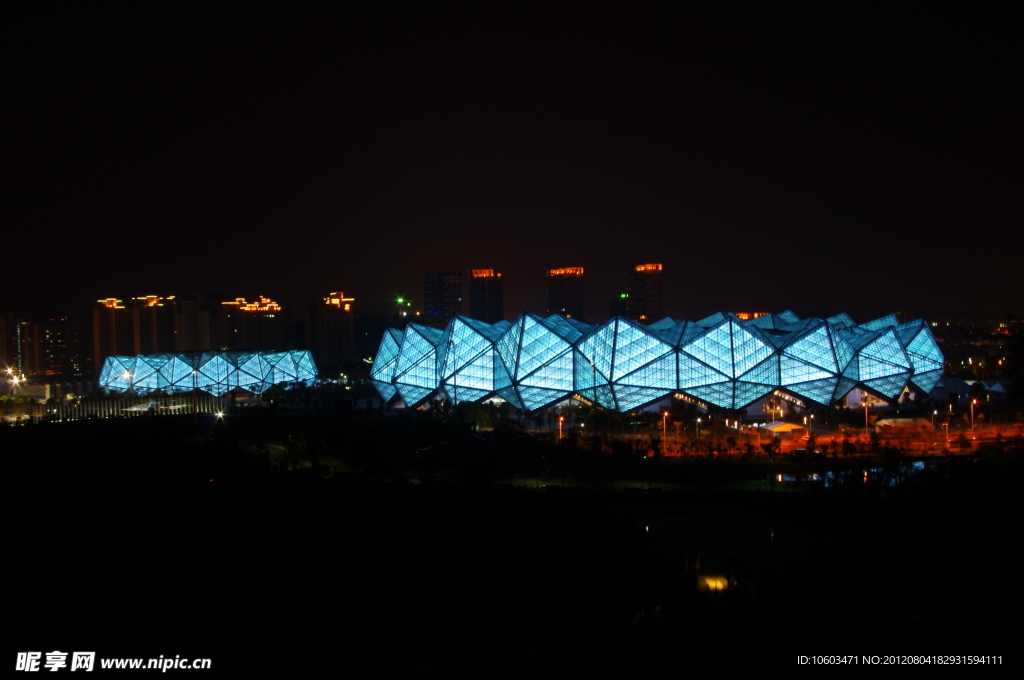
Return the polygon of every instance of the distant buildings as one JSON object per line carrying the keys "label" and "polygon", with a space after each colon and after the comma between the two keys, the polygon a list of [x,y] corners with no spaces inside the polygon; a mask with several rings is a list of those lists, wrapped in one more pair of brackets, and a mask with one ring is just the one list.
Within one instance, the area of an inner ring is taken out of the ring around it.
{"label": "distant buildings", "polygon": [[663,298],[662,264],[642,264],[626,271],[625,316],[631,320],[647,323],[652,323],[662,318]]}
{"label": "distant buildings", "polygon": [[426,274],[424,280],[424,303],[423,324],[431,327],[444,328],[453,317],[462,313],[462,271],[443,271]]}
{"label": "distant buildings", "polygon": [[133,326],[130,309],[118,298],[108,298],[97,301],[99,307],[93,309],[92,315],[93,325],[93,365],[97,367],[102,366],[106,357],[116,355],[130,355],[137,354],[134,339]]}
{"label": "distant buildings", "polygon": [[547,302],[547,315],[556,314],[582,321],[585,317],[584,287],[584,267],[569,267],[548,270],[546,280]]}
{"label": "distant buildings", "polygon": [[100,299],[92,312],[92,356],[94,369],[98,371],[107,357],[212,350],[282,350],[291,349],[293,335],[289,320],[279,304],[261,295],[257,301],[249,302],[242,298],[220,303],[213,298],[203,296],[165,297],[150,295],[124,301],[117,298]]}
{"label": "distant buildings", "polygon": [[259,296],[258,300],[249,303],[245,298],[237,298],[232,301],[222,302],[222,346],[229,350],[242,350],[263,351],[292,349],[292,332],[290,320],[279,304],[264,296]]}
{"label": "distant buildings", "polygon": [[220,349],[223,345],[222,330],[220,322],[221,305],[217,298],[201,295],[179,296],[173,299],[174,319],[174,342],[173,351],[180,352]]}
{"label": "distant buildings", "polygon": [[131,299],[130,304],[130,312],[134,347],[137,353],[147,354],[159,352],[170,351],[174,348],[175,333],[173,297],[163,298],[153,295]]}
{"label": "distant buildings", "polygon": [[39,322],[34,322],[9,318],[0,320],[0,369],[11,369],[22,376],[45,377],[53,379],[81,379],[87,372],[80,329],[80,325],[67,317],[58,317]]}
{"label": "distant buildings", "polygon": [[219,319],[219,304],[201,297],[178,298],[174,296],[163,297],[150,295],[128,299],[127,304],[119,298],[108,298],[98,301],[92,312],[92,333],[93,365],[97,371],[107,356],[163,353],[179,351],[194,351],[218,348],[222,333],[215,325]]}
{"label": "distant buildings", "polygon": [[504,296],[502,274],[491,269],[473,269],[471,273],[469,284],[470,317],[490,323],[494,323],[504,318]]}
{"label": "distant buildings", "polygon": [[318,366],[322,369],[337,370],[343,365],[355,361],[355,321],[354,298],[346,297],[341,291],[329,294],[322,302],[310,305],[305,318],[306,347],[311,351]]}

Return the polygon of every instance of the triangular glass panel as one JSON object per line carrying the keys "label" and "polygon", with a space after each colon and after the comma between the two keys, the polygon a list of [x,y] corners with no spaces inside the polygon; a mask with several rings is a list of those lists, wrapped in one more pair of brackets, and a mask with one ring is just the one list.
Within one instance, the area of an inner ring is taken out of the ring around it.
{"label": "triangular glass panel", "polygon": [[835,377],[835,373],[814,365],[796,359],[784,353],[781,358],[781,386],[787,386],[799,383],[830,378]]}
{"label": "triangular glass panel", "polygon": [[394,397],[397,392],[397,390],[391,383],[378,380],[370,380],[382,398],[384,402],[388,402]]}
{"label": "triangular glass panel", "polygon": [[567,397],[568,393],[557,390],[553,390],[522,386],[517,389],[524,410],[531,411],[541,408]]}
{"label": "triangular glass panel", "polygon": [[615,393],[617,403],[620,411],[629,411],[668,395],[672,393],[663,389],[618,385],[615,385],[613,389]]}
{"label": "triangular glass panel", "polygon": [[677,358],[675,352],[669,351],[667,354],[624,376],[617,380],[615,384],[655,388],[663,390],[672,390],[677,389]]}
{"label": "triangular glass panel", "polygon": [[780,386],[780,357],[777,355],[772,355],[742,375],[739,379],[748,382],[770,385],[774,388]]}
{"label": "triangular glass panel", "polygon": [[723,383],[691,388],[684,391],[694,397],[718,406],[725,408],[734,408],[734,393],[732,381]]}
{"label": "triangular glass panel", "polygon": [[[819,404],[825,405],[829,405],[832,400],[839,382],[839,378],[833,377],[831,378],[790,385],[786,387],[786,389],[800,396],[811,400]],[[855,383],[851,382],[850,387],[852,388]]]}
{"label": "triangular glass panel", "polygon": [[907,373],[862,381],[863,385],[887,398],[892,399],[896,398],[903,390],[907,383],[908,375]]}
{"label": "triangular glass panel", "polygon": [[918,373],[913,376],[912,382],[926,394],[930,394],[941,378],[944,370],[940,369],[922,373]]}
{"label": "triangular glass panel", "polygon": [[890,314],[883,317],[878,318],[860,325],[860,327],[869,330],[875,331],[897,326],[900,324],[895,314]]}
{"label": "triangular glass panel", "polygon": [[515,389],[511,387],[505,387],[497,391],[497,394],[506,401],[519,410],[525,410]]}
{"label": "triangular glass panel", "polygon": [[613,380],[630,373],[640,367],[649,363],[659,357],[670,353],[672,347],[644,328],[632,325],[629,321],[622,320],[618,325],[616,336],[614,359],[612,376]]}
{"label": "triangular glass panel", "polygon": [[774,391],[777,387],[773,385],[736,381],[734,389],[734,404],[733,408],[743,408],[764,396]]}
{"label": "triangular glass panel", "polygon": [[398,385],[398,391],[407,407],[411,408],[415,408],[425,401],[434,393],[434,389],[410,385]]}
{"label": "triangular glass panel", "polygon": [[710,329],[682,348],[688,354],[725,375],[733,378],[733,365],[732,340],[729,322]]}
{"label": "triangular glass panel", "polygon": [[709,366],[684,352],[678,352],[679,389],[686,390],[696,387],[718,383],[728,379],[727,375]]}

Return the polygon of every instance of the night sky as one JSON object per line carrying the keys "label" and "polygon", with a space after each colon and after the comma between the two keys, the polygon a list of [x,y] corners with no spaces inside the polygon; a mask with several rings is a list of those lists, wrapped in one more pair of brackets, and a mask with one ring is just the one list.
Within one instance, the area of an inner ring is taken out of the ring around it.
{"label": "night sky", "polygon": [[104,297],[215,292],[226,297],[262,294],[296,305],[342,289],[365,311],[387,312],[396,294],[421,302],[424,271],[496,267],[505,274],[506,313],[543,312],[545,268],[586,266],[588,312],[602,319],[627,267],[648,261],[665,264],[665,313],[692,319],[720,310],[830,315],[845,310],[862,320],[895,310],[923,315],[1020,313],[1023,152],[1020,49],[1010,17],[858,15],[688,14],[672,6],[563,5],[527,13],[516,5],[411,12],[397,3],[372,13],[315,15],[60,15],[10,17],[4,42],[0,214],[5,271],[0,312],[58,311]]}

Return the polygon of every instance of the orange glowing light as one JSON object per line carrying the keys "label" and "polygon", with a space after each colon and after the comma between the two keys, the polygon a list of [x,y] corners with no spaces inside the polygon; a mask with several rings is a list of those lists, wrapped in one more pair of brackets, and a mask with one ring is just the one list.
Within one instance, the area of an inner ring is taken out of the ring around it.
{"label": "orange glowing light", "polygon": [[106,306],[104,307],[118,309],[124,308],[120,303],[123,301],[113,298],[108,298],[106,299],[96,301]]}
{"label": "orange glowing light", "polygon": [[662,271],[662,264],[644,264],[636,266],[635,270],[639,272],[650,271]]}
{"label": "orange glowing light", "polygon": [[327,305],[338,307],[344,307],[344,311],[350,311],[351,302],[354,302],[354,298],[346,298],[343,292],[333,292],[324,300]]}
{"label": "orange glowing light", "polygon": [[705,586],[708,590],[715,591],[721,591],[727,589],[728,582],[726,578],[719,576],[704,576],[704,582]]}
{"label": "orange glowing light", "polygon": [[259,311],[281,311],[280,305],[270,299],[263,296],[259,296],[259,302],[248,302],[243,298],[237,298],[233,301],[225,302],[221,303],[225,305],[237,305],[239,310],[252,312]]}
{"label": "orange glowing light", "polygon": [[493,269],[475,269],[470,271],[473,278],[487,278],[502,277],[500,272],[496,274]]}
{"label": "orange glowing light", "polygon": [[737,317],[742,320],[747,320],[754,319],[765,316],[769,313],[766,312],[754,312],[752,313],[742,312],[740,313],[736,313]]}
{"label": "orange glowing light", "polygon": [[142,297],[134,298],[136,300],[143,301],[145,305],[150,307],[155,306],[162,306],[161,298],[159,296],[151,295]]}
{"label": "orange glowing light", "polygon": [[567,275],[582,276],[584,273],[584,267],[570,267],[568,268],[562,268],[549,270],[548,276],[558,276]]}

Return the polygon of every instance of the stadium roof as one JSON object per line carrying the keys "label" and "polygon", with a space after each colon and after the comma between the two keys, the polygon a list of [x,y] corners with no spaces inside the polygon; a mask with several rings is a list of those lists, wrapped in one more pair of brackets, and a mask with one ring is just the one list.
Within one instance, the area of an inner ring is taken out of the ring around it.
{"label": "stadium roof", "polygon": [[131,391],[142,397],[158,390],[167,393],[183,393],[198,389],[221,397],[234,389],[239,388],[255,393],[262,393],[275,384],[312,384],[318,371],[309,351],[257,352],[233,352],[207,351],[181,353],[106,357],[99,381],[100,386],[115,393]]}
{"label": "stadium roof", "polygon": [[526,312],[514,321],[489,324],[457,315],[443,332],[410,323],[404,331],[386,330],[371,372],[372,381],[386,401],[398,396],[409,406],[416,406],[436,396],[454,403],[477,402],[496,395],[526,411],[540,409],[573,394],[613,410],[627,412],[677,392],[722,408],[739,409],[778,389],[819,404],[833,404],[858,385],[892,401],[911,383],[927,394],[941,377],[944,359],[925,321],[900,324],[893,314],[857,326],[848,315],[801,319],[790,311],[744,320],[724,311],[695,322],[667,318],[647,326],[619,317],[597,326],[555,315],[544,318]]}

